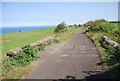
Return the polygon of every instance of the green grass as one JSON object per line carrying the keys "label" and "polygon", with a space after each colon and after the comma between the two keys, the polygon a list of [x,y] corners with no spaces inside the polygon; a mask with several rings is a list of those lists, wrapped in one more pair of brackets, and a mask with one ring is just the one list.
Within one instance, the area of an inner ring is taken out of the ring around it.
{"label": "green grass", "polygon": [[50,36],[53,36],[54,32],[53,34],[54,30],[54,28],[49,28],[47,29],[42,29],[38,30],[26,31],[19,32],[7,33],[3,33],[2,35],[2,39],[0,39],[0,42],[2,42],[2,51],[3,59],[5,57],[5,53],[9,50],[14,49],[14,48],[23,46],[27,44],[29,44],[42,39]]}
{"label": "green grass", "polygon": [[[106,32],[106,34],[110,39],[119,43],[120,43],[120,39],[119,41],[120,37],[118,36],[114,36],[110,34],[107,34]],[[120,31],[119,27],[117,26],[120,26],[120,23],[110,23],[111,25],[115,25],[116,26],[113,30],[113,31],[117,31],[115,30]]]}
{"label": "green grass", "polygon": [[[11,33],[7,33],[3,34],[3,40],[2,38],[3,42],[4,48],[2,48],[4,51],[3,55],[5,56],[5,52],[6,52],[11,49],[13,49],[17,47],[25,46],[27,44],[32,43],[36,41],[40,40],[46,37],[53,36],[57,36],[55,37],[57,40],[58,41],[53,43],[57,43],[61,42],[63,43],[70,39],[70,38],[72,35],[77,29],[78,28],[69,28],[68,31],[61,33],[60,33],[56,35],[54,33],[54,28],[50,28],[48,29],[37,30],[29,31],[17,32]],[[31,62],[30,63],[30,64],[23,66],[8,66],[10,65],[8,61],[8,63],[5,63],[6,67],[4,67],[8,69],[4,69],[9,71],[3,71],[2,74],[3,74],[2,77],[4,79],[21,79],[25,75],[31,71],[35,68],[40,64],[41,64],[41,59],[39,59],[39,60]],[[45,50],[45,47],[44,46],[40,48],[40,51]],[[10,59],[6,57],[6,58],[3,59]],[[10,41],[5,41],[5,40],[9,40]],[[49,45],[52,43],[48,44]]]}
{"label": "green grass", "polygon": [[[104,58],[104,54],[105,54],[104,50],[100,45],[99,40],[100,40],[102,36],[107,36],[112,40],[118,42],[116,43],[120,43],[119,39],[118,41],[119,38],[116,36],[112,35],[112,33],[99,32],[93,31],[95,32],[87,32],[86,34],[93,40],[97,47],[100,52],[102,58]],[[109,23],[112,25],[116,25],[116,27],[112,30],[118,30],[118,23]],[[120,24],[120,23],[119,22],[119,24]]]}
{"label": "green grass", "polygon": [[[113,30],[109,30],[109,26],[106,25],[107,28],[108,26],[108,32],[100,31],[96,30],[96,31],[88,31],[90,29],[88,29],[89,27],[84,28],[84,31],[86,31],[87,29],[88,32],[85,33],[93,40],[96,45],[98,50],[99,50],[102,62],[104,62],[104,65],[102,67],[104,70],[110,73],[109,76],[113,78],[117,78],[118,76],[118,70],[120,70],[118,67],[120,67],[119,62],[120,61],[115,61],[116,62],[112,64],[114,65],[109,65],[105,63],[108,63],[104,61],[106,60],[109,61],[108,59],[110,58],[106,57],[106,54],[108,56],[113,54],[114,55],[115,54],[114,49],[116,48],[110,49],[111,46],[110,45],[106,45],[110,48],[107,49],[103,48],[100,43],[100,40],[102,36],[108,36],[111,40],[115,41],[120,44],[120,39],[119,41],[120,37],[119,39],[120,36],[118,34],[116,35],[115,36],[114,31],[117,31],[119,34],[120,31],[118,26],[119,26],[120,26],[120,22],[119,25],[117,24],[119,23],[109,23],[113,28]],[[99,26],[97,25],[92,27],[94,28],[92,29],[94,29]],[[115,62],[113,60],[111,61],[110,62],[110,63]],[[112,51],[110,52],[108,54],[108,51]]]}
{"label": "green grass", "polygon": [[35,69],[36,67],[42,63],[42,60],[40,59],[37,60],[32,62],[28,65],[24,66],[20,66],[12,67],[12,69],[7,73],[3,73],[3,72],[1,73],[5,75],[1,77],[0,78],[5,79],[16,79],[16,80],[17,81],[17,79],[21,79],[26,75],[24,74],[27,74],[31,71]]}
{"label": "green grass", "polygon": [[[101,37],[105,35],[109,37],[110,39],[119,43],[120,43],[120,41],[117,39],[120,39],[119,36],[117,36],[113,35],[113,31],[118,31],[119,30],[118,25],[118,23],[110,23],[113,28],[114,29],[109,32],[111,33],[107,32],[103,32],[97,31],[88,32],[89,36],[93,38],[94,38],[94,40],[100,39]],[[120,27],[120,22],[119,25]],[[115,26],[115,27],[114,28],[114,26]]]}
{"label": "green grass", "polygon": [[67,31],[63,33],[56,34],[55,37],[59,40],[63,42],[65,42],[70,39],[71,35],[78,29],[76,28],[69,28],[68,31]]}

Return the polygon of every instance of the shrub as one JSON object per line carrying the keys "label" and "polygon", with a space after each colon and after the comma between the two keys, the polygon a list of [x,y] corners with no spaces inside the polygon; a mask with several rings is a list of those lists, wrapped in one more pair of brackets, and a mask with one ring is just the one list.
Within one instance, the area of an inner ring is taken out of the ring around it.
{"label": "shrub", "polygon": [[118,63],[120,63],[120,50],[116,49],[112,46],[107,44],[106,42],[101,39],[102,40],[99,40],[101,47],[103,47],[104,48],[106,53],[104,58],[103,61],[105,64],[110,65],[114,65]]}
{"label": "shrub", "polygon": [[100,32],[111,33],[112,31],[115,27],[107,21],[103,19],[99,19],[101,20],[90,21],[83,25],[86,27],[87,27],[86,30],[86,32]]}
{"label": "shrub", "polygon": [[119,30],[116,30],[112,31],[114,36],[118,37],[119,35],[120,37],[120,31]]}
{"label": "shrub", "polygon": [[82,26],[87,27],[94,27],[102,23],[107,23],[109,22],[103,19],[98,19],[100,20],[90,21],[89,21]]}
{"label": "shrub", "polygon": [[63,23],[58,24],[54,31],[54,33],[60,33],[66,31],[68,27],[65,23],[66,22],[61,22]]}
{"label": "shrub", "polygon": [[5,73],[11,70],[12,68],[12,66],[9,59],[6,59],[2,61],[2,73]]}
{"label": "shrub", "polygon": [[103,23],[96,26],[87,28],[90,30],[88,31],[94,31],[99,32],[97,31],[108,33],[112,32],[112,31],[114,28],[111,24],[107,23]]}
{"label": "shrub", "polygon": [[39,51],[45,51],[45,45],[44,44],[40,44],[39,47]]}
{"label": "shrub", "polygon": [[31,61],[36,60],[38,59],[37,52],[37,51],[33,49],[30,45],[25,45],[27,46],[22,47],[23,50],[14,55],[13,58],[9,58],[2,60],[2,76],[6,76],[8,72],[12,70],[14,67],[15,66],[23,66],[29,64]]}
{"label": "shrub", "polygon": [[46,45],[51,45],[52,43],[53,42],[50,42]]}
{"label": "shrub", "polygon": [[104,19],[98,19],[100,20],[95,20],[95,22],[102,23],[109,22]]}
{"label": "shrub", "polygon": [[[6,67],[10,68],[11,66],[15,66],[18,65],[16,66],[22,65],[23,66],[28,64],[32,61],[37,59],[38,58],[37,53],[38,52],[31,47],[33,46],[27,45],[23,47],[20,48],[24,49],[13,56],[13,59],[3,60],[2,62],[4,69]],[[6,64],[9,64],[9,66],[6,66]]]}
{"label": "shrub", "polygon": [[111,33],[114,28],[113,25],[112,25],[109,23],[103,23],[105,24],[100,24],[100,26],[98,27],[100,27],[102,32]]}
{"label": "shrub", "polygon": [[78,27],[77,24],[74,24],[73,27],[77,28]]}
{"label": "shrub", "polygon": [[55,38],[54,43],[59,43],[61,41],[57,39],[56,40]]}
{"label": "shrub", "polygon": [[37,51],[32,48],[32,46],[28,45],[25,46],[20,48],[24,49],[23,50],[14,55],[12,60],[11,61],[11,65],[26,65],[30,63],[32,61],[37,59],[38,58],[37,55]]}
{"label": "shrub", "polygon": [[79,23],[78,27],[82,27],[81,23],[80,25]]}

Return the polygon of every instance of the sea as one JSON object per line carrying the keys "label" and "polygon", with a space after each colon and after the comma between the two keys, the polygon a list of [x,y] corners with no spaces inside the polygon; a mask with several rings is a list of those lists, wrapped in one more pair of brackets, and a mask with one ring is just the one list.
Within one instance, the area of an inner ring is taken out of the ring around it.
{"label": "sea", "polygon": [[28,27],[2,27],[2,31],[0,31],[0,33],[8,33],[15,32],[24,31],[35,30],[42,29],[51,28],[55,28],[57,26],[30,26]]}

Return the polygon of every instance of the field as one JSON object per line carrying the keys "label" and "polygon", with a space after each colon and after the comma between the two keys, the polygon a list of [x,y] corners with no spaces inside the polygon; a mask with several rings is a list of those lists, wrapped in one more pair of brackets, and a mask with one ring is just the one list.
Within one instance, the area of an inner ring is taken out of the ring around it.
{"label": "field", "polygon": [[0,41],[2,41],[2,52],[3,54],[2,53],[4,59],[5,55],[5,54],[8,50],[13,49],[17,47],[19,47],[23,46],[27,44],[29,44],[42,39],[46,37],[53,36],[54,32],[53,34],[54,28],[49,28],[47,29],[42,29],[38,30],[26,31],[19,32],[7,33],[3,33],[2,36],[2,40],[1,39]]}

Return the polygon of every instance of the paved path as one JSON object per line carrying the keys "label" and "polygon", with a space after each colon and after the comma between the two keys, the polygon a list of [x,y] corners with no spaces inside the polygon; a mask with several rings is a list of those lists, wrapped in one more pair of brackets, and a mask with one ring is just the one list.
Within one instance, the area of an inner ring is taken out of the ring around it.
{"label": "paved path", "polygon": [[83,33],[82,29],[79,29],[78,31],[74,33],[74,34],[67,43],[63,44],[60,43],[51,45],[46,48],[46,51],[40,53],[39,55],[43,61],[43,63],[42,64],[38,66],[38,68],[31,72],[27,75],[26,75],[25,79],[57,79],[74,78],[78,79],[91,78],[103,78],[103,76],[101,74],[100,76],[96,73],[100,73],[102,71],[100,66],[96,64],[100,62],[99,54],[95,46],[91,40],[84,34]]}

